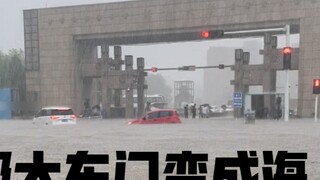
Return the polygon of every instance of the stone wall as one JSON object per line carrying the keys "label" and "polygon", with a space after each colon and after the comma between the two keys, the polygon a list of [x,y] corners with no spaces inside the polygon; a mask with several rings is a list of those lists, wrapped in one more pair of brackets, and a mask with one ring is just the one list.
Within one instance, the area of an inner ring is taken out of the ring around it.
{"label": "stone wall", "polygon": [[[181,32],[192,29],[202,29],[206,28],[213,29],[217,28],[227,30],[239,30],[247,28],[259,28],[290,24],[300,24],[300,52],[299,95],[299,115],[309,116],[313,113],[314,99],[311,87],[312,79],[320,75],[320,62],[318,58],[320,54],[320,14],[318,10],[320,6],[320,1],[310,0],[289,0],[283,1],[273,0],[162,0],[143,0],[139,1],[88,5],[41,9],[38,10],[40,68],[37,76],[40,84],[29,83],[27,89],[40,89],[41,105],[52,105],[61,104],[73,106],[77,104],[76,100],[79,89],[78,59],[76,53],[75,37],[85,35],[106,35],[110,37],[121,36],[125,34],[136,35],[147,35],[154,32],[165,33],[169,31]],[[30,78],[34,72],[28,72],[26,77]]]}

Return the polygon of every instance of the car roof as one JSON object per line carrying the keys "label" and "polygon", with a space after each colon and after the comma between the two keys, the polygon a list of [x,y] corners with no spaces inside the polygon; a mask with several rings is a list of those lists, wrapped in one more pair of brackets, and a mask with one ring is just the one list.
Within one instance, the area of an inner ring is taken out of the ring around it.
{"label": "car roof", "polygon": [[56,110],[58,109],[61,110],[59,109],[64,110],[70,110],[71,108],[70,107],[60,106],[54,106],[50,107],[43,107],[42,110]]}

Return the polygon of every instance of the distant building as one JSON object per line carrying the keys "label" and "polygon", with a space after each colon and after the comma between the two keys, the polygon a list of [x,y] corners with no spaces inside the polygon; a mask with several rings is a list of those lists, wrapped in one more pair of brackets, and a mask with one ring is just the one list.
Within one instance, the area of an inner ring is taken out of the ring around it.
{"label": "distant building", "polygon": [[[232,98],[233,88],[230,83],[234,76],[234,72],[229,69],[222,70],[218,69],[205,69],[204,72],[204,97],[203,99],[207,101],[207,103],[214,105],[220,105],[225,103]],[[207,65],[210,66],[221,64],[234,64],[234,48],[224,47],[215,47],[209,49],[207,53]]]}
{"label": "distant building", "polygon": [[[213,105],[217,105],[228,104],[228,101],[232,100],[234,90],[232,85],[230,85],[230,81],[234,79],[234,72],[231,71],[230,68],[227,68],[223,70],[217,69],[208,69],[204,70],[204,95],[203,99],[208,103]],[[235,61],[235,49],[243,48],[246,51],[251,51],[251,64],[258,64],[262,63],[262,57],[259,57],[259,50],[262,48],[260,44],[256,39],[251,41],[246,41],[243,47],[212,47],[208,50],[207,55],[207,65],[209,66],[222,64],[229,65],[233,65]]]}

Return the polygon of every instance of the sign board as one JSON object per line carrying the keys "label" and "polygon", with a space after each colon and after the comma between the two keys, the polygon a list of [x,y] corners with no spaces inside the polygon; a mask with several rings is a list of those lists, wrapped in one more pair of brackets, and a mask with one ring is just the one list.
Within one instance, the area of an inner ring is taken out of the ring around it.
{"label": "sign board", "polygon": [[238,92],[236,92],[235,91],[233,100],[234,104],[234,108],[242,108],[242,103],[243,105],[242,101],[243,103],[242,97],[242,93]]}

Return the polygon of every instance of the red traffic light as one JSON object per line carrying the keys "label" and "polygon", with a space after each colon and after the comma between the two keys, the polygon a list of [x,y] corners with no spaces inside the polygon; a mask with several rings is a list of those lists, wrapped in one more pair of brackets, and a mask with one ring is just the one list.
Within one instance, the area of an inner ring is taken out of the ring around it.
{"label": "red traffic light", "polygon": [[153,72],[157,72],[157,68],[156,67],[152,67],[151,71]]}
{"label": "red traffic light", "polygon": [[291,64],[292,48],[290,47],[284,47],[282,51],[283,53],[283,69],[286,70],[290,70],[291,68]]}
{"label": "red traffic light", "polygon": [[210,34],[210,32],[208,31],[203,31],[202,34],[202,38],[206,39],[209,38]]}
{"label": "red traffic light", "polygon": [[320,79],[314,79],[313,82],[313,94],[320,94]]}
{"label": "red traffic light", "polygon": [[283,49],[283,54],[291,54],[292,52],[292,48],[290,47],[286,47],[284,48]]}
{"label": "red traffic light", "polygon": [[[224,35],[224,31],[222,30],[204,30],[200,33],[199,32],[195,33],[197,39],[199,38],[207,40],[208,39],[213,39],[222,38]],[[201,36],[201,37],[198,36],[202,35]]]}

